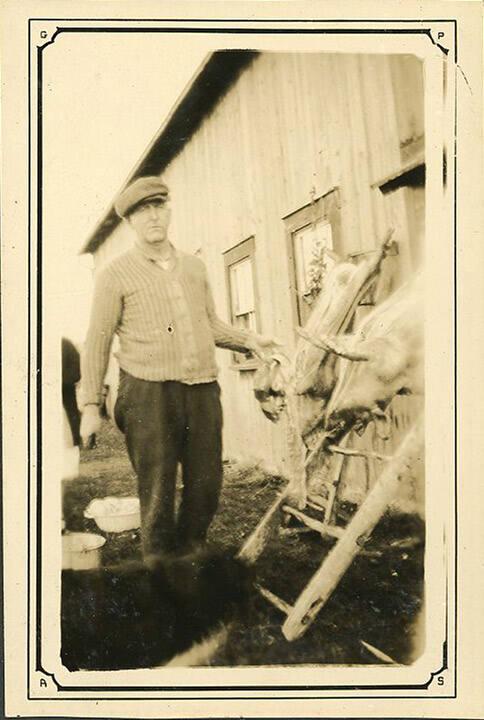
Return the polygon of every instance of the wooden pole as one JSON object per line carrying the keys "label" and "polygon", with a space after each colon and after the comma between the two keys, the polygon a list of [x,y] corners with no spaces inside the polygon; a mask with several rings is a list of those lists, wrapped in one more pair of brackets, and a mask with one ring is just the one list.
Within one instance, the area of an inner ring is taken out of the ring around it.
{"label": "wooden pole", "polygon": [[265,599],[266,599],[278,609],[286,615],[292,610],[292,606],[282,599],[267,589],[260,585],[256,584],[256,588]]}
{"label": "wooden pole", "polygon": [[287,488],[274,502],[255,529],[246,541],[239,552],[238,557],[248,564],[254,564],[264,549],[271,536],[280,525],[282,504],[287,502]]}
{"label": "wooden pole", "polygon": [[288,427],[287,432],[287,445],[290,470],[290,481],[288,489],[288,494],[291,504],[302,510],[305,507],[307,498],[307,477],[305,463],[305,458],[307,450],[302,439],[299,427],[298,418],[298,398],[290,393],[287,398]]}
{"label": "wooden pole", "polygon": [[283,633],[287,640],[295,640],[305,632],[314,618],[329,598],[360,549],[362,543],[372,531],[396,492],[401,476],[418,456],[423,445],[423,419],[421,415],[406,436],[391,461],[386,465],[379,478],[347,527],[343,536],[331,550],[298,599],[283,626]]}
{"label": "wooden pole", "polygon": [[285,512],[295,517],[305,524],[308,527],[324,536],[327,536],[335,538],[340,538],[344,532],[344,529],[336,526],[332,526],[321,522],[290,506],[284,505],[282,509]]}
{"label": "wooden pole", "polygon": [[397,664],[395,660],[391,657],[377,648],[366,642],[360,639],[360,642],[366,650],[367,650],[372,654],[383,662],[390,664]]}

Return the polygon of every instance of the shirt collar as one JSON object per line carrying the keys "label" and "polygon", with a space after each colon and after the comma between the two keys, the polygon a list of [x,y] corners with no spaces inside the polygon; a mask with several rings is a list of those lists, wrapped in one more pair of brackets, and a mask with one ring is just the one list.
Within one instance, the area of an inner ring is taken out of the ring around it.
{"label": "shirt collar", "polygon": [[[137,254],[154,263],[158,262],[161,258],[155,254],[150,253],[139,245],[135,241],[134,248]],[[173,254],[176,260],[180,257],[180,251],[171,243],[169,243],[171,248],[172,248]]]}

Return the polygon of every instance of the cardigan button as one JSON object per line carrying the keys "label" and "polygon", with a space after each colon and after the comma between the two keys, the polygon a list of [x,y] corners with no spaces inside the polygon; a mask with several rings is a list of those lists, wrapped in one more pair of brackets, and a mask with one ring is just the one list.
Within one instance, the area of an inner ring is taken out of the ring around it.
{"label": "cardigan button", "polygon": [[168,324],[167,331],[169,334],[173,334],[174,332],[174,327],[170,324],[169,326]]}

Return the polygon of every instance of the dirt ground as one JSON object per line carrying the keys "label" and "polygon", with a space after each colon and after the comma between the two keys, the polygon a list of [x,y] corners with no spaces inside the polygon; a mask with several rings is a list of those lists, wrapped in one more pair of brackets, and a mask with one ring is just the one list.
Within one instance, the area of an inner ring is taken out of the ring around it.
{"label": "dirt ground", "polygon": [[[298,640],[290,643],[285,640],[281,631],[282,614],[255,592],[246,617],[231,627],[227,643],[213,659],[212,665],[329,664],[373,664],[381,662],[363,646],[363,641],[377,648],[397,662],[406,664],[414,660],[414,622],[423,602],[424,523],[415,515],[388,513],[382,518],[365,548],[365,553],[358,556],[306,634]],[[64,515],[67,531],[83,530],[101,533],[93,521],[84,518],[83,511],[93,498],[109,495],[136,495],[136,481],[125,452],[122,438],[107,421],[102,428],[97,449],[82,451],[80,478],[64,483]],[[234,553],[241,546],[286,482],[282,478],[270,476],[254,466],[248,467],[226,461],[224,483],[218,513],[211,527],[209,539],[214,546]],[[315,532],[274,538],[256,564],[257,581],[290,603],[294,601],[331,546]],[[107,541],[103,549],[102,563],[107,565],[140,557],[139,530],[119,534],[105,534]]]}

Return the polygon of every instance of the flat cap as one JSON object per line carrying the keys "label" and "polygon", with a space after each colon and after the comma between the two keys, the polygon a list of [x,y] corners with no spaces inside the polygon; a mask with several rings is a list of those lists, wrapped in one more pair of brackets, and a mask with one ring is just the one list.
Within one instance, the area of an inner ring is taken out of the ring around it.
{"label": "flat cap", "polygon": [[156,176],[145,176],[137,179],[123,190],[115,201],[114,207],[119,217],[124,218],[141,202],[153,197],[162,197],[168,200],[168,187],[163,180]]}

